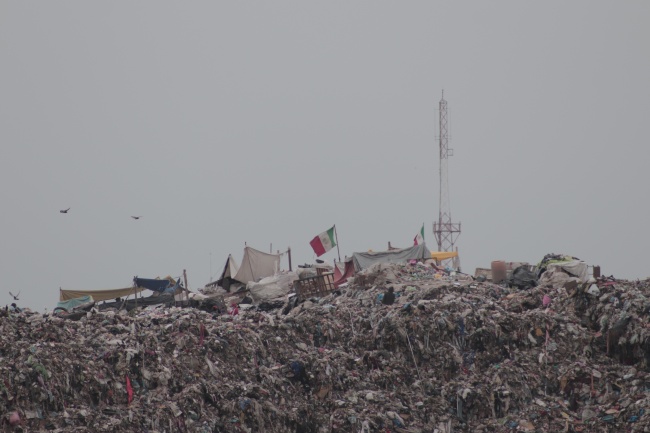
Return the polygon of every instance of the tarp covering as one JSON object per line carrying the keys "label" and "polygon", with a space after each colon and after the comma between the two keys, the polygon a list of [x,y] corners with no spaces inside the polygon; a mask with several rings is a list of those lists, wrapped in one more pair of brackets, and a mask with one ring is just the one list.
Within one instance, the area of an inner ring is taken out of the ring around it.
{"label": "tarp covering", "polygon": [[158,292],[162,292],[174,283],[167,279],[147,279],[135,277],[134,280],[134,284],[136,287],[143,288]]}
{"label": "tarp covering", "polygon": [[87,291],[89,290],[64,290],[60,289],[60,301],[65,301],[85,296],[91,296],[97,302],[115,299],[119,297],[125,297],[139,293],[144,289],[140,288],[129,287],[129,288],[99,290]]}
{"label": "tarp covering", "polygon": [[272,276],[279,272],[280,268],[280,260],[281,256],[276,254],[270,254],[259,251],[249,247],[245,247],[244,254],[241,264],[236,274],[233,279],[243,283],[247,283],[251,281],[256,282],[265,277]]}
{"label": "tarp covering", "polygon": [[587,263],[579,260],[572,260],[572,261],[549,263],[539,279],[539,284],[547,284],[553,282],[557,285],[561,285],[572,279],[582,282],[586,282],[589,278],[588,271],[588,267]]}
{"label": "tarp covering", "polygon": [[458,256],[458,252],[454,251],[449,252],[441,251],[432,251],[431,254],[431,258],[437,260],[444,260],[456,257]]}
{"label": "tarp covering", "polygon": [[176,292],[180,292],[180,279],[175,282],[176,283],[171,284],[166,288],[164,289],[162,293],[166,293],[175,294]]}
{"label": "tarp covering", "polygon": [[232,255],[229,254],[225,265],[220,277],[214,284],[224,288],[225,290],[229,290],[230,285],[233,280],[239,269],[239,266],[235,260]]}
{"label": "tarp covering", "polygon": [[511,274],[507,279],[507,282],[511,287],[515,287],[519,289],[529,289],[533,288],[537,286],[538,280],[534,272],[527,268],[529,267],[525,265],[524,266],[520,266],[514,269]]}
{"label": "tarp covering", "polygon": [[58,302],[57,308],[61,308],[69,312],[73,311],[75,308],[84,307],[88,307],[94,304],[95,302],[92,296],[88,295],[68,300]]}
{"label": "tarp covering", "polygon": [[258,282],[250,282],[247,284],[247,288],[254,302],[259,302],[274,299],[284,296],[289,292],[293,285],[294,281],[298,280],[298,275],[294,272],[288,272],[264,278]]}
{"label": "tarp covering", "polygon": [[337,289],[341,285],[345,283],[348,279],[353,276],[355,272],[353,260],[349,259],[344,262],[335,262],[334,273],[334,285]]}
{"label": "tarp covering", "polygon": [[586,262],[579,260],[572,260],[572,261],[556,263],[549,263],[547,266],[547,271],[550,271],[554,269],[558,268],[572,276],[579,278],[582,282],[586,282],[589,278],[588,273],[588,266]]}
{"label": "tarp covering", "polygon": [[357,253],[353,253],[353,259],[355,270],[358,272],[371,266],[377,263],[403,263],[409,260],[416,259],[427,259],[431,258],[431,253],[424,243],[407,248],[396,250],[377,252]]}

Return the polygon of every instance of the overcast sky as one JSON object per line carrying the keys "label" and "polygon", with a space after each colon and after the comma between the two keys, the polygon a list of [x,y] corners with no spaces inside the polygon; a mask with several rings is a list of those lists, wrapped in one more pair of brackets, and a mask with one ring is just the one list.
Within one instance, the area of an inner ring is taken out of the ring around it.
{"label": "overcast sky", "polygon": [[[629,279],[650,277],[648,220],[650,79],[650,2],[574,1],[570,2],[298,1],[247,2],[89,1],[28,2],[0,0],[0,272],[3,282],[2,304],[13,302],[8,292],[21,293],[19,304],[39,310],[56,307],[59,288],[92,290],[130,286],[133,277],[179,276],[185,268],[193,290],[218,277],[229,253],[240,261],[245,243],[262,251],[293,249],[293,266],[315,260],[308,241],[336,223],[342,256],[358,251],[386,249],[388,243],[408,247],[424,222],[428,247],[436,249],[431,223],[438,218],[438,104],[443,88],[448,102],[453,156],[448,162],[452,220],[463,225],[458,242],[463,270],[470,273],[494,260],[539,262],[547,252],[570,254],[602,267],[603,273]],[[329,262],[336,257],[336,248],[324,256]]]}

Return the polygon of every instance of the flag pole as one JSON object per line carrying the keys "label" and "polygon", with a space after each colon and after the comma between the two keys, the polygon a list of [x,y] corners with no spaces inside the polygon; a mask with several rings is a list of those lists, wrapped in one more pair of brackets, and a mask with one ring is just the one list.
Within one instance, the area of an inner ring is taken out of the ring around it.
{"label": "flag pole", "polygon": [[339,244],[337,232],[335,224],[334,226],[334,230],[336,242],[338,256],[339,262],[341,262],[340,255]]}

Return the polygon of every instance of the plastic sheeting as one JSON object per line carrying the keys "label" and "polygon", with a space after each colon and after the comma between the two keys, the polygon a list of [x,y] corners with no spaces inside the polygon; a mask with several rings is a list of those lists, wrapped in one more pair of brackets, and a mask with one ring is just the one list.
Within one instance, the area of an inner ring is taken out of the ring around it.
{"label": "plastic sheeting", "polygon": [[162,292],[169,287],[173,283],[167,279],[147,279],[135,277],[134,280],[134,285],[138,287],[147,289],[158,292]]}
{"label": "plastic sheeting", "polygon": [[508,284],[512,287],[515,287],[519,289],[529,289],[535,287],[537,284],[537,279],[534,272],[528,269],[528,266],[520,266],[513,270],[511,275],[507,279]]}
{"label": "plastic sheeting", "polygon": [[579,279],[583,282],[585,282],[589,279],[588,270],[588,266],[586,262],[579,260],[574,260],[570,261],[557,263],[549,263],[546,268],[546,272],[551,271],[560,270],[565,272],[571,276],[575,277]]}
{"label": "plastic sheeting", "polygon": [[294,281],[298,280],[298,275],[294,271],[264,278],[258,282],[249,282],[247,285],[247,289],[255,302],[274,299],[285,296],[291,289]]}
{"label": "plastic sheeting", "polygon": [[94,304],[95,302],[92,296],[84,296],[68,300],[58,302],[57,308],[61,308],[69,312],[70,312],[77,308],[82,307],[88,307]]}
{"label": "plastic sheeting", "polygon": [[421,244],[412,247],[396,250],[377,252],[357,253],[353,253],[353,259],[355,270],[358,272],[371,266],[378,263],[403,263],[409,260],[416,259],[431,259],[431,252],[426,246],[426,244]]}

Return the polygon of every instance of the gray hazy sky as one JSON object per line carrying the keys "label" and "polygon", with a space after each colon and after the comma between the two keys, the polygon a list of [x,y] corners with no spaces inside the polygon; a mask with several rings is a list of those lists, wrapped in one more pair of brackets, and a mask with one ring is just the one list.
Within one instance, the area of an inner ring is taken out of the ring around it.
{"label": "gray hazy sky", "polygon": [[240,261],[245,242],[260,250],[292,248],[294,266],[315,259],[308,240],[336,223],[342,255],[394,245],[407,247],[425,221],[427,245],[436,248],[430,226],[438,214],[438,104],[443,88],[449,104],[452,156],[448,165],[452,218],[464,228],[458,241],[463,269],[470,272],[495,260],[538,262],[547,253],[567,253],[602,266],[604,274],[633,279],[649,277],[648,189],[650,153],[647,133],[650,105],[650,1],[497,2],[371,1],[176,2],[160,1],[42,2],[0,1],[0,272],[3,282],[3,304],[12,302],[8,292],[21,292],[21,305],[40,310],[57,306],[58,288],[99,289],[130,286],[132,277],[178,276],[187,268],[190,288],[201,287],[219,272],[230,252]]}

